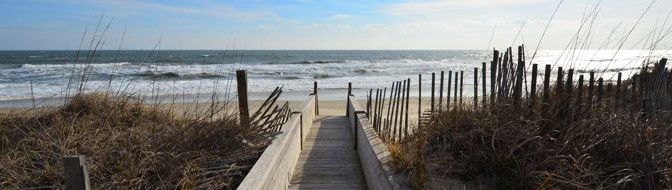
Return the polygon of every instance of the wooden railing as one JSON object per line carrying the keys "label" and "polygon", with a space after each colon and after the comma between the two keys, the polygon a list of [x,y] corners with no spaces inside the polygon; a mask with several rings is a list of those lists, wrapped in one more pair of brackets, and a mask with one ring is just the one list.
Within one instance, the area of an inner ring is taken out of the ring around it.
{"label": "wooden railing", "polygon": [[370,122],[364,109],[359,107],[355,96],[350,95],[347,104],[348,116],[351,128],[355,137],[356,142],[355,147],[357,150],[367,183],[368,189],[409,189],[406,177],[395,172],[395,170],[390,166],[391,156],[387,146],[377,134]]}
{"label": "wooden railing", "polygon": [[315,94],[311,94],[299,111],[293,112],[291,117],[282,127],[280,132],[262,154],[240,185],[238,189],[242,190],[253,189],[286,189],[293,174],[295,166],[303,146],[302,143],[309,131],[317,111],[316,107],[317,99]]}

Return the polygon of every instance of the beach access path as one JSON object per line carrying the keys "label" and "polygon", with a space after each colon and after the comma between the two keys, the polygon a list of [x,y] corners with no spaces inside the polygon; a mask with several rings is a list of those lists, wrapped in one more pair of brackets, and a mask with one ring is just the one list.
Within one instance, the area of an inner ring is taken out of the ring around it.
{"label": "beach access path", "polygon": [[358,155],[355,149],[354,136],[350,128],[347,117],[343,116],[318,116],[312,124],[312,128],[305,141],[297,163],[295,167],[295,171],[290,182],[289,189],[366,189],[366,183]]}

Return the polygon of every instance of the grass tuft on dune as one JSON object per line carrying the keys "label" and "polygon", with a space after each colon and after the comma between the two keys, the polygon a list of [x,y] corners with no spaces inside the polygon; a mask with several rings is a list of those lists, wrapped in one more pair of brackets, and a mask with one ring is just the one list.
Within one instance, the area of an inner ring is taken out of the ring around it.
{"label": "grass tuft on dune", "polygon": [[212,111],[216,106],[207,107],[208,111],[200,112],[196,115],[175,114],[175,109],[167,109],[141,103],[128,96],[120,96],[112,97],[105,94],[79,95],[73,97],[62,107],[18,113],[7,113],[0,115],[0,176],[0,188],[64,188],[62,161],[64,155],[85,155],[89,170],[92,187],[99,189],[147,189],[166,188],[170,189],[217,188],[231,189],[241,182],[246,172],[250,169],[265,146],[251,147],[243,143],[246,139],[259,139],[258,134],[254,129],[241,128],[237,122],[237,117],[226,112]]}
{"label": "grass tuft on dune", "polygon": [[672,73],[665,71],[644,66],[640,73],[625,81],[619,97],[615,91],[606,90],[599,92],[597,86],[595,94],[603,93],[601,101],[596,98],[589,102],[587,96],[587,86],[584,82],[583,100],[578,99],[576,86],[568,87],[573,91],[551,92],[549,104],[542,103],[543,94],[539,93],[536,100],[526,99],[526,103],[537,102],[516,107],[509,97],[503,97],[493,106],[476,109],[469,105],[436,114],[411,137],[392,143],[391,150],[395,167],[409,174],[416,188],[445,189],[447,183],[457,180],[471,188],[478,189],[649,189],[664,189],[672,187],[672,116],[670,100],[672,96],[668,92],[672,91],[672,80],[668,80]]}

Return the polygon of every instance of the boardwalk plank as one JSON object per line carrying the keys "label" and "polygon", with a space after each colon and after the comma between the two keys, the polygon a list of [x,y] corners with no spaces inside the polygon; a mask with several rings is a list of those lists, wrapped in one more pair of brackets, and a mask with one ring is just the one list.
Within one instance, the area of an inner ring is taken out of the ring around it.
{"label": "boardwalk plank", "polygon": [[359,159],[354,148],[354,138],[346,117],[330,116],[326,116],[317,118],[313,125],[310,133],[308,133],[303,145],[304,148],[301,153],[294,172],[289,189],[366,189],[366,184]]}

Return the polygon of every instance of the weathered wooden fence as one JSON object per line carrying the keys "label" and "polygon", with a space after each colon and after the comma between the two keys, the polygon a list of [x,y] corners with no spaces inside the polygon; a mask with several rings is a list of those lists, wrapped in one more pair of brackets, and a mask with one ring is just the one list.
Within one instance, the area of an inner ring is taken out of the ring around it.
{"label": "weathered wooden fence", "polygon": [[[472,75],[473,79],[473,92],[471,101],[465,102],[464,87],[465,75],[465,71],[448,71],[445,79],[445,71],[440,71],[438,78],[435,72],[431,73],[429,97],[423,97],[423,76],[420,74],[415,82],[418,91],[417,118],[409,127],[409,111],[411,79],[392,82],[389,92],[387,87],[369,90],[367,101],[367,111],[371,116],[371,124],[382,140],[394,142],[400,140],[427,123],[435,115],[453,110],[472,109],[476,110],[500,106],[512,106],[522,109],[536,108],[540,106],[544,109],[557,109],[562,106],[586,106],[586,112],[596,111],[607,106],[624,111],[638,112],[644,117],[653,112],[672,109],[672,97],[668,92],[672,87],[672,73],[666,67],[667,58],[656,62],[645,63],[637,74],[632,75],[628,80],[623,80],[623,74],[619,71],[616,78],[604,78],[604,71],[585,70],[559,67],[553,69],[554,65],[545,65],[543,72],[538,70],[538,64],[531,64],[531,69],[526,62],[524,46],[519,46],[517,55],[514,60],[512,48],[507,48],[503,54],[494,49],[490,69],[484,61],[479,68],[474,66]],[[423,108],[423,98],[429,98],[429,108]],[[551,77],[555,71],[555,78]]]}

